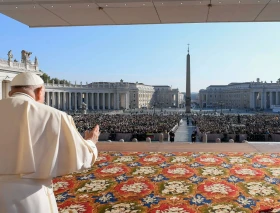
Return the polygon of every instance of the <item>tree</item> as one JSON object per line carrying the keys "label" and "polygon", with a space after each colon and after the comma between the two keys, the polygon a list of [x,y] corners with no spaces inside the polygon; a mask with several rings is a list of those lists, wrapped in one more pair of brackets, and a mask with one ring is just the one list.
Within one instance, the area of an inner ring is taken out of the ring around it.
{"label": "tree", "polygon": [[[64,79],[61,80],[57,78],[52,78],[48,75],[45,73],[44,72],[42,76],[41,76],[45,84],[46,83],[52,83],[54,80],[54,84],[64,84],[65,81],[65,84],[70,84],[70,82]],[[41,69],[40,71],[42,72]]]}
{"label": "tree", "polygon": [[45,73],[40,77],[43,79],[44,83],[48,83],[46,82],[50,81],[50,76],[49,76]]}

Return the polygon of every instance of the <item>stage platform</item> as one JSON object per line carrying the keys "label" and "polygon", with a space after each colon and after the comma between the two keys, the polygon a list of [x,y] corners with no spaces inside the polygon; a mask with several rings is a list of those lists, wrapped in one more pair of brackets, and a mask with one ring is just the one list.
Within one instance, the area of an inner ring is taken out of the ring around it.
{"label": "stage platform", "polygon": [[99,142],[97,145],[99,151],[105,151],[128,152],[186,152],[250,152],[269,153],[273,153],[280,152],[280,142],[269,142],[235,143],[194,143],[194,144],[186,142],[178,142],[172,143],[168,142],[159,143],[161,142],[154,142],[150,143],[146,142],[123,142],[125,143],[119,142]]}
{"label": "stage platform", "polygon": [[58,206],[59,212],[98,213],[208,213],[232,212],[247,213],[280,212],[280,143],[261,142],[251,143],[191,143],[185,142],[165,143],[155,142],[151,143],[143,142],[99,142],[97,146],[99,152],[98,157],[93,167],[86,170],[58,177],[53,180],[53,186]]}

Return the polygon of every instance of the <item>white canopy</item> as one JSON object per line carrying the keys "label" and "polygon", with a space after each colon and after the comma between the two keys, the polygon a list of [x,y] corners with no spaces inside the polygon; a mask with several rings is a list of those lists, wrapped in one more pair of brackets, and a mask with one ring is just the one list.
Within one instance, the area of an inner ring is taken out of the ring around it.
{"label": "white canopy", "polygon": [[104,25],[144,24],[179,23],[195,23],[218,22],[253,22],[276,21],[280,21],[280,0],[187,0],[178,1],[174,0],[79,0],[38,0],[34,1],[30,0],[2,0],[0,3],[0,12],[31,27],[66,26]]}

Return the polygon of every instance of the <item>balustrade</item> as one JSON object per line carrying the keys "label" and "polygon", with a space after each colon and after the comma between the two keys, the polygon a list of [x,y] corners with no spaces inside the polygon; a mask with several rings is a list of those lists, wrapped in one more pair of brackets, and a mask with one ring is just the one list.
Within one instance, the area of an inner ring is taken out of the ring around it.
{"label": "balustrade", "polygon": [[22,69],[35,71],[40,69],[39,68],[37,65],[30,63],[27,64],[27,67],[25,63],[10,61],[4,59],[0,59],[0,67],[8,67],[16,69]]}

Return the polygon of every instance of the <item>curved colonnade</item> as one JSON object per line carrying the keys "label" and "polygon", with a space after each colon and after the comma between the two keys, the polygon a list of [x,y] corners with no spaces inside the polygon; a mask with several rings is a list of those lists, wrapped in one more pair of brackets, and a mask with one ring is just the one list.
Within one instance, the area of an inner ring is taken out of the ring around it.
{"label": "curved colonnade", "polygon": [[46,89],[45,102],[48,105],[61,110],[72,110],[76,111],[82,108],[82,103],[86,104],[88,110],[108,110],[115,109],[113,110],[125,109],[129,109],[129,87],[128,83],[107,83],[107,82],[101,85],[97,83],[92,84],[92,86],[88,85],[83,85],[79,86],[75,85],[53,85],[45,84]]}

